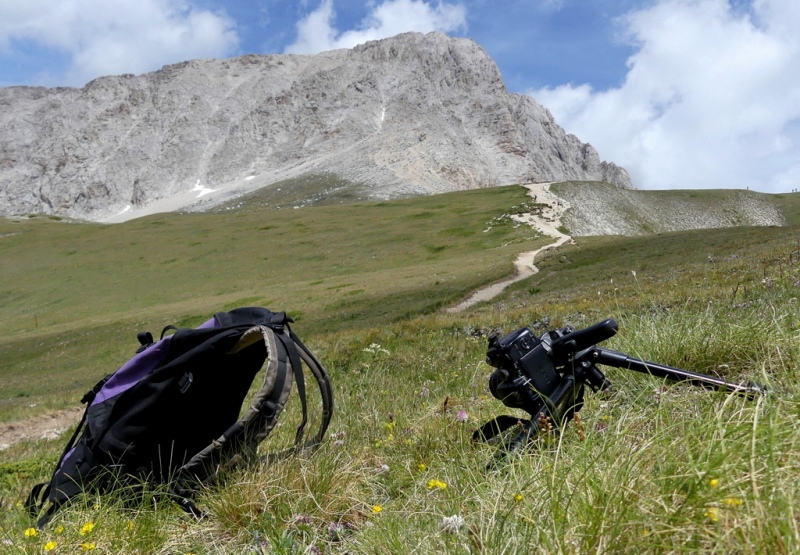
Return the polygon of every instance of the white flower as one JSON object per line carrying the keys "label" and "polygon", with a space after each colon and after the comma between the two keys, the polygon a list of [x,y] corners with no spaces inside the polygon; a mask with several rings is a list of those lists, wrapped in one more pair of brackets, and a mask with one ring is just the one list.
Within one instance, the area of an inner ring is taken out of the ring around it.
{"label": "white flower", "polygon": [[388,355],[391,353],[379,344],[375,343],[371,343],[369,347],[362,349],[363,352],[366,352],[371,354],[376,355],[380,353]]}
{"label": "white flower", "polygon": [[443,532],[448,533],[454,534],[459,532],[460,528],[464,525],[464,519],[459,515],[454,515],[447,517],[443,517],[443,518],[439,525]]}

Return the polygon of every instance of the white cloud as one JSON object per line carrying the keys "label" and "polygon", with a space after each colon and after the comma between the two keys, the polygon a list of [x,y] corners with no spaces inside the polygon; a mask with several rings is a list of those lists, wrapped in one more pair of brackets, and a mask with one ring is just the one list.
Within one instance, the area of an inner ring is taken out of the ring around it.
{"label": "white cloud", "polygon": [[621,86],[600,92],[587,85],[566,85],[527,92],[551,110],[559,124],[585,141],[592,143],[603,157],[627,168],[638,188],[745,188],[776,192],[800,188],[800,33],[800,4],[794,0],[755,0],[748,10],[734,10],[726,0],[660,0],[650,7],[630,13],[620,21],[637,51],[629,58],[627,77]]}
{"label": "white cloud", "polygon": [[13,52],[16,43],[31,43],[65,53],[70,57],[71,63],[58,84],[80,85],[93,78],[104,75],[124,73],[140,73],[157,69],[162,65],[199,57],[224,57],[234,52],[239,42],[234,23],[227,15],[199,9],[181,0],[115,0],[111,4],[105,0],[28,0],[24,2],[0,2],[0,50]]}
{"label": "white cloud", "polygon": [[335,28],[335,13],[333,0],[323,0],[318,8],[303,19],[297,23],[297,40],[286,48],[285,53],[310,54],[341,48],[350,48],[368,41],[389,37],[400,33],[412,31],[425,32],[437,31],[452,32],[466,27],[466,9],[463,5],[440,2],[435,4],[421,0],[387,0],[374,6],[368,16],[360,22],[357,29],[341,32]]}

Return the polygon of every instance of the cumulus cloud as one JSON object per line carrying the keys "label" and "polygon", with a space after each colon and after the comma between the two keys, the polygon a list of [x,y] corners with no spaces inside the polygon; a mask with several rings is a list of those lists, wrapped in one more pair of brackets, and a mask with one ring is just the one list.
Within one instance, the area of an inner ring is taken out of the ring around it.
{"label": "cumulus cloud", "polygon": [[463,5],[440,2],[435,4],[421,0],[387,0],[374,6],[368,16],[361,21],[357,28],[341,32],[335,26],[335,12],[333,0],[323,0],[318,8],[297,23],[297,39],[285,49],[285,53],[308,54],[342,48],[350,48],[368,41],[389,37],[400,33],[412,31],[425,32],[438,31],[449,33],[466,27],[466,9]]}
{"label": "cumulus cloud", "polygon": [[800,188],[800,33],[800,4],[794,0],[756,0],[745,6],[725,0],[659,0],[649,7],[628,13],[619,23],[637,51],[628,60],[628,74],[620,87],[596,91],[588,84],[569,84],[527,92],[549,109],[562,127],[594,145],[604,159],[612,160],[628,169],[637,188],[746,188],[775,192]]}
{"label": "cumulus cloud", "polygon": [[201,57],[223,57],[235,52],[239,41],[233,20],[223,14],[200,9],[182,0],[116,0],[112,3],[102,0],[27,0],[23,2],[0,2],[0,49],[6,54],[13,53],[17,45],[24,44],[28,47],[32,43],[68,56],[69,66],[55,84],[81,85],[93,78],[104,75],[126,73],[140,73],[157,69],[165,64]]}

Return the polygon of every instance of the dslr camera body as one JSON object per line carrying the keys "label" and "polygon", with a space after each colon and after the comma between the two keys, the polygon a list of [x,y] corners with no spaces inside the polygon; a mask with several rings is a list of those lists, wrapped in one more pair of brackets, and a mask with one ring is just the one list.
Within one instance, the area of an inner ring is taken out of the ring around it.
{"label": "dslr camera body", "polygon": [[[553,359],[552,340],[570,332],[572,328],[565,328],[548,332],[537,338],[530,329],[526,327],[514,331],[500,338],[496,336],[490,338],[487,353],[487,363],[496,368],[489,378],[489,388],[493,396],[509,407],[524,410],[533,416],[540,412],[543,407],[549,407],[551,398],[565,380],[556,369]],[[582,383],[576,396],[583,400]],[[574,409],[580,410],[580,405]]]}

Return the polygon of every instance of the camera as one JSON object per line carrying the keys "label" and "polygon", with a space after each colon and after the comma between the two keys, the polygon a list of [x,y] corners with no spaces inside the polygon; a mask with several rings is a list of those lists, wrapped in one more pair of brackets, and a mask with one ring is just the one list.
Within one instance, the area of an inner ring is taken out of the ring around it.
{"label": "camera", "polygon": [[549,345],[541,339],[536,337],[529,328],[520,328],[500,338],[490,338],[487,354],[487,363],[496,368],[489,380],[489,387],[492,394],[507,406],[527,410],[543,402],[542,397],[548,397],[553,394],[560,381],[551,357]]}

